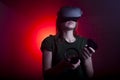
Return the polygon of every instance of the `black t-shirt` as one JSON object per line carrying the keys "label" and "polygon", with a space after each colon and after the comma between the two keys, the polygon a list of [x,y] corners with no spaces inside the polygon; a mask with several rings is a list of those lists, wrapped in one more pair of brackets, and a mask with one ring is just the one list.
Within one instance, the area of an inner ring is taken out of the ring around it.
{"label": "black t-shirt", "polygon": [[[68,42],[64,39],[58,38],[60,37],[49,35],[51,36],[46,37],[43,41],[41,45],[41,50],[43,51],[45,49],[49,51],[52,51],[52,67],[54,67],[56,65],[62,60],[66,58],[67,55],[68,57],[68,54],[71,55],[70,53],[78,55],[82,54],[82,50],[85,45],[87,41],[87,39],[79,36],[76,36],[76,41],[71,43]],[[65,69],[59,76],[49,77],[51,76],[44,76],[44,79],[47,80],[78,80],[83,79],[81,80],[85,79],[84,69],[82,65],[82,61],[80,65],[80,66],[74,70],[69,69]]]}

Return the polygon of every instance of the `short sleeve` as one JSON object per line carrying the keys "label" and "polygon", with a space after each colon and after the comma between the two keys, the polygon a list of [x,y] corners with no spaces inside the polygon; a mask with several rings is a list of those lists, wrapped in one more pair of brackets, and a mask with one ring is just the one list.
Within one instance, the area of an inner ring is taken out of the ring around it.
{"label": "short sleeve", "polygon": [[46,37],[44,40],[43,40],[41,44],[41,48],[40,48],[42,52],[44,49],[45,49],[49,51],[52,51],[53,49],[53,37],[51,36]]}

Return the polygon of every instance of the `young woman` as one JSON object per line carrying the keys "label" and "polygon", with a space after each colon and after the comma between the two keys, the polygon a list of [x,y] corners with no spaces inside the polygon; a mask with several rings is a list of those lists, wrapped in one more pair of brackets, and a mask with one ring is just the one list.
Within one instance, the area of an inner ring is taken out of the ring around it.
{"label": "young woman", "polygon": [[78,20],[82,14],[82,11],[79,9],[81,8],[73,7],[63,7],[59,10],[56,22],[56,27],[57,31],[56,35],[51,35],[45,38],[42,43],[41,48],[43,55],[43,70],[44,80],[81,80],[88,79],[92,77],[94,72],[92,62],[92,53],[95,53],[95,49],[92,48],[87,45],[87,39],[79,36],[79,35],[76,34],[76,29],[78,25]]}

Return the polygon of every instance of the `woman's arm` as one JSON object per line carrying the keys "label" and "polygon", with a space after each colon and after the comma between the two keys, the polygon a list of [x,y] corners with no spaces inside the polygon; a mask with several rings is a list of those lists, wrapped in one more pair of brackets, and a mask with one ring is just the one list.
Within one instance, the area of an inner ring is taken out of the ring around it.
{"label": "woman's arm", "polygon": [[58,75],[59,74],[66,68],[70,67],[70,64],[64,60],[63,60],[56,65],[57,66],[52,67],[52,52],[47,50],[44,50],[43,53],[43,73],[47,75],[54,76]]}
{"label": "woman's arm", "polygon": [[95,51],[93,48],[89,47],[89,48],[92,52],[91,54],[87,48],[84,48],[83,53],[82,57],[83,55],[83,64],[85,71],[86,74],[88,78],[92,78],[94,74],[93,66],[92,61],[92,54],[96,52]]}
{"label": "woman's arm", "polygon": [[94,72],[92,62],[92,58],[90,56],[89,58],[85,60],[83,64],[84,64],[84,66],[85,72],[88,78],[92,78],[94,74]]}

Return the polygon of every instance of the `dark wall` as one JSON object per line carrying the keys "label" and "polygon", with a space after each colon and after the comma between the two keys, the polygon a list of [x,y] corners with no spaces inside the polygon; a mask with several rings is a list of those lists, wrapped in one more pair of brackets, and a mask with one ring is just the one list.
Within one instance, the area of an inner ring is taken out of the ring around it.
{"label": "dark wall", "polygon": [[37,25],[42,25],[43,20],[47,20],[49,23],[48,17],[52,18],[53,16],[53,22],[55,23],[56,14],[59,8],[64,5],[71,5],[80,7],[83,11],[83,15],[79,21],[79,34],[82,36],[94,39],[98,44],[99,48],[93,56],[93,62],[95,73],[95,77],[99,78],[100,77],[110,77],[110,78],[119,76],[120,70],[120,57],[119,59],[120,53],[119,49],[120,41],[119,43],[120,37],[119,39],[120,30],[119,32],[120,26],[120,22],[119,24],[120,18],[120,1],[118,0],[56,0],[33,0],[35,1],[29,0],[11,0],[13,1],[7,0],[1,0],[0,3],[0,77],[15,78],[26,78],[41,79],[42,73],[42,53],[38,50],[40,49],[32,49],[35,48],[32,43],[34,40],[32,36],[33,36],[34,31],[36,28],[41,29],[36,26]]}

